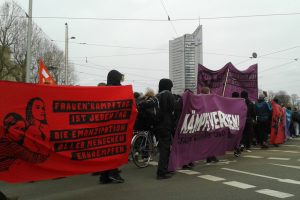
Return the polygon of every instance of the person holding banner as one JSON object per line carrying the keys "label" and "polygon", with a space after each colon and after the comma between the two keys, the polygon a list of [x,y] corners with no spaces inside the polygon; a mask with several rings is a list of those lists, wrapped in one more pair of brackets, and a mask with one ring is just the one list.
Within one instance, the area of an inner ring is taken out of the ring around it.
{"label": "person holding banner", "polygon": [[[214,156],[210,156],[206,158],[206,162],[208,163],[215,162],[219,162],[219,161],[216,156],[212,155]],[[203,94],[210,94],[210,88],[208,87],[205,87],[201,88],[201,89],[200,93]]]}
{"label": "person holding banner", "polygon": [[[240,144],[238,144],[234,149],[234,155],[235,157],[239,157],[241,155],[241,151]],[[239,92],[233,92],[232,94],[232,98],[240,98],[240,96]]]}
{"label": "person holding banner", "polygon": [[251,143],[253,132],[253,127],[256,116],[255,111],[255,107],[248,97],[248,92],[246,91],[242,91],[241,94],[241,98],[244,98],[247,106],[247,117],[245,127],[243,133],[242,142],[242,151],[244,147],[245,148],[247,152],[251,152],[250,147],[251,147]]}
{"label": "person holding banner", "polygon": [[[99,180],[99,182],[102,184],[115,183],[124,183],[125,181],[120,175],[120,170],[116,168],[116,169],[107,170],[102,172],[101,173]],[[119,72],[120,71],[114,70],[112,70],[108,73],[107,78],[107,86],[121,86],[121,82],[125,81],[124,80],[124,75]]]}
{"label": "person holding banner", "polygon": [[174,118],[173,114],[175,109],[175,98],[171,92],[173,85],[172,80],[163,78],[159,82],[159,94],[158,98],[160,107],[159,114],[159,118],[158,122],[155,126],[154,130],[158,140],[159,158],[157,172],[157,180],[171,178],[171,174],[168,171],[168,167],[172,137],[172,134]]}

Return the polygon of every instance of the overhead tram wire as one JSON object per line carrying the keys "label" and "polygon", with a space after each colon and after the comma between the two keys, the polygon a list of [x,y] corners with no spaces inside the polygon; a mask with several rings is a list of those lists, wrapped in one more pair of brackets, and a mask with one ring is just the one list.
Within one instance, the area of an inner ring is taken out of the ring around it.
{"label": "overhead tram wire", "polygon": [[[144,75],[133,73],[127,73],[125,74],[136,76],[143,77],[148,79],[155,80],[157,77],[144,76]],[[105,69],[95,68],[97,67],[86,66],[79,64],[73,63],[76,67],[76,65],[83,66],[89,68],[91,68],[101,70],[107,70],[107,71],[111,70],[112,67],[106,68],[108,67],[102,67]]]}
{"label": "overhead tram wire", "polygon": [[[147,85],[147,84],[151,85],[152,84],[144,81],[139,80],[135,80],[127,79],[126,81],[140,84]],[[101,77],[101,75],[89,73],[84,72],[76,70],[73,71],[81,74],[83,74],[97,77]],[[104,76],[104,78],[106,77],[106,73]],[[104,79],[102,80],[100,81],[104,81]]]}
{"label": "overhead tram wire", "polygon": [[165,12],[168,18],[168,20],[170,23],[177,37],[178,37],[178,34],[174,25],[173,24],[171,19],[167,11],[165,4],[163,0],[160,0],[160,1]]}
{"label": "overhead tram wire", "polygon": [[[89,64],[78,63],[76,62],[72,62],[73,64],[84,67],[96,69],[101,70],[109,70],[108,67],[110,68],[114,68],[115,66],[102,65],[96,64],[89,62]],[[152,69],[139,68],[135,67],[136,68],[128,67],[120,66],[118,67],[126,69],[141,70],[149,70],[153,71],[153,67]],[[168,70],[159,70],[155,69],[155,71],[166,72],[168,72]],[[101,67],[105,69],[98,68]],[[99,67],[96,67],[97,66]]]}
{"label": "overhead tram wire", "polygon": [[[70,57],[73,58],[80,58],[84,59],[88,58],[107,57],[121,56],[140,55],[145,55],[150,54],[148,55],[154,54],[169,53],[169,49],[159,48],[136,47],[130,46],[113,45],[103,44],[90,43],[80,42],[69,42],[71,43],[81,45],[95,46],[106,47],[120,48],[133,49],[149,50],[158,51],[162,51],[160,52],[147,52],[139,54],[125,54],[117,55],[97,56],[88,56]],[[300,45],[298,45],[293,47],[277,51],[262,55],[257,57],[257,59],[263,58],[268,59],[280,59],[291,60],[294,58],[284,58],[270,57],[266,57],[266,56],[282,52],[286,51],[300,47]],[[231,54],[218,53],[210,52],[205,52],[204,50],[203,54],[213,55],[226,56],[235,57],[248,58],[250,59],[248,59],[235,64],[237,65],[244,62],[252,60],[253,59],[248,57],[250,56],[237,55]],[[50,40],[56,42],[60,42],[64,43],[64,41],[54,40]]]}
{"label": "overhead tram wire", "polygon": [[298,61],[298,59],[294,59],[293,61],[285,63],[275,66],[271,67],[261,71],[259,72],[261,73],[272,70],[275,68],[283,67],[284,66],[289,65]]}
{"label": "overhead tram wire", "polygon": [[[288,51],[293,49],[298,48],[300,47],[300,45],[296,45],[298,46],[295,46],[281,50],[275,51],[270,53],[264,54],[260,56],[259,56],[256,58],[254,59],[259,59],[263,57],[264,58],[267,56],[283,52]],[[249,59],[239,62],[235,64],[238,65],[242,63],[244,63],[253,59],[252,57],[247,58]]]}
{"label": "overhead tram wire", "polygon": [[[106,47],[119,48],[132,49],[149,50],[169,50],[167,49],[150,48],[139,47],[125,46],[115,45],[99,44],[92,43],[78,42],[70,42],[68,43],[82,45],[93,46]],[[58,42],[65,43],[65,41],[55,40],[50,40],[53,41]]]}
{"label": "overhead tram wire", "polygon": [[[55,16],[35,16],[31,18],[42,19],[48,19],[69,20],[88,20],[109,21],[141,21],[146,22],[144,21],[153,22],[167,22],[170,20],[166,19],[161,19],[141,18],[109,18],[89,17],[75,17]],[[245,15],[227,16],[207,17],[201,17],[201,20],[209,20],[228,19],[245,18],[260,17],[264,17],[283,16],[287,16],[300,15],[300,12],[291,12],[289,13],[280,13],[260,14]],[[195,17],[197,18],[186,18],[172,19],[173,22],[180,21],[199,21],[199,17]],[[12,17],[26,18],[26,16],[14,16]],[[7,15],[0,15],[1,16],[9,16]]]}

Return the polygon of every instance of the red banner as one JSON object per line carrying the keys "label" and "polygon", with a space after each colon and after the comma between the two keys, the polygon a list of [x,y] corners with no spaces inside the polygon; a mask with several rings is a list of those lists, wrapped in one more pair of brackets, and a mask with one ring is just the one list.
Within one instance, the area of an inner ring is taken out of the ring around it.
{"label": "red banner", "polygon": [[38,83],[41,84],[45,84],[56,85],[56,83],[54,79],[52,77],[45,65],[42,59],[40,60],[39,75],[39,79]]}
{"label": "red banner", "polygon": [[39,85],[4,81],[0,81],[0,91],[1,95],[0,106],[0,180],[14,183],[40,180],[106,170],[116,168],[128,162],[128,157],[134,124],[136,116],[136,109],[133,95],[132,86],[93,87],[65,86]]}
{"label": "red banner", "polygon": [[281,106],[277,104],[273,101],[272,104],[272,122],[270,138],[270,144],[271,144],[275,145],[284,143],[285,137],[285,124],[284,115],[284,111]]}

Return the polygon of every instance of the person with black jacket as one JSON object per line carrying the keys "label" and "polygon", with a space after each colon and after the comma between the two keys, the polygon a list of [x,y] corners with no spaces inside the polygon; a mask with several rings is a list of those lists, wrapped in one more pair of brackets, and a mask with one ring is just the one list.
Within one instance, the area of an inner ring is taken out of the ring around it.
{"label": "person with black jacket", "polygon": [[300,115],[296,107],[294,107],[292,115],[292,120],[294,128],[295,133],[295,137],[299,137],[300,133],[299,135],[299,127],[300,119]]}
{"label": "person with black jacket", "polygon": [[[103,184],[114,183],[124,183],[125,180],[120,176],[120,170],[116,168],[116,169],[107,170],[102,172],[101,173],[99,181]],[[119,72],[120,71],[114,70],[112,70],[108,73],[107,78],[107,86],[121,86],[121,82],[124,81],[124,75]]]}
{"label": "person with black jacket", "polygon": [[245,126],[243,133],[241,144],[242,144],[242,151],[244,147],[245,148],[247,152],[251,152],[250,147],[251,147],[251,143],[253,132],[253,127],[256,116],[254,103],[251,102],[248,97],[248,92],[246,91],[242,91],[241,94],[241,98],[244,98],[247,106],[247,114]]}
{"label": "person with black jacket", "polygon": [[159,91],[158,98],[160,107],[158,123],[155,126],[154,131],[155,129],[155,134],[158,140],[159,158],[157,172],[157,179],[166,179],[171,177],[171,175],[168,171],[168,165],[170,152],[170,148],[172,139],[172,135],[174,124],[174,116],[175,102],[175,98],[171,92],[173,85],[172,81],[169,79],[161,79],[159,82]]}

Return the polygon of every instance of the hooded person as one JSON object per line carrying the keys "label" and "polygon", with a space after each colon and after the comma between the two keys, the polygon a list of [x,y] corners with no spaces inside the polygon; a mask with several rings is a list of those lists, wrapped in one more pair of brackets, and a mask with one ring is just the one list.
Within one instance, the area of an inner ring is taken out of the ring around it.
{"label": "hooded person", "polygon": [[112,70],[108,73],[107,78],[107,86],[121,86],[121,82],[125,81],[124,80],[124,74],[123,74],[116,70]]}
{"label": "hooded person", "polygon": [[247,91],[242,91],[240,96],[245,99],[245,102],[247,106],[247,114],[245,126],[243,133],[242,139],[241,144],[242,142],[242,151],[245,147],[247,152],[251,152],[250,148],[251,146],[251,142],[253,133],[253,129],[254,121],[256,117],[255,109],[255,105],[249,100]]}
{"label": "hooded person", "polygon": [[158,140],[159,158],[157,172],[157,179],[166,179],[171,177],[171,175],[168,171],[168,165],[169,161],[170,149],[172,138],[172,132],[174,124],[174,116],[175,102],[175,98],[171,92],[173,85],[172,81],[169,79],[161,79],[159,82],[159,93],[157,96],[159,101],[160,109],[159,113],[159,118],[158,122],[155,127],[155,134]]}
{"label": "hooded person", "polygon": [[[109,170],[101,172],[100,179],[99,178],[100,183],[104,184],[111,183],[124,183],[125,180],[120,176],[120,170],[118,169],[112,169],[110,170]],[[118,71],[116,70],[112,70],[108,73],[107,78],[107,86],[121,86],[121,82],[124,81],[124,75]]]}

